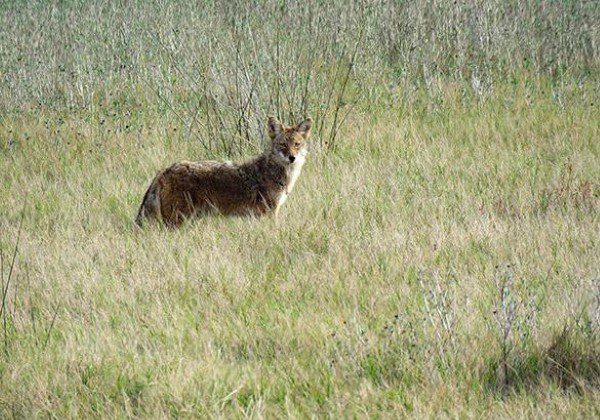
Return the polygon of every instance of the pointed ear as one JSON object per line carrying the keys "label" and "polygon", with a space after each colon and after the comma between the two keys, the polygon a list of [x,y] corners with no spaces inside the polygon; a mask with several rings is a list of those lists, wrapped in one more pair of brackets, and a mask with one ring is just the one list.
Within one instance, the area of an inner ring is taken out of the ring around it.
{"label": "pointed ear", "polygon": [[269,116],[268,119],[268,131],[270,139],[274,139],[283,131],[283,127],[281,123],[273,116]]}
{"label": "pointed ear", "polygon": [[308,117],[308,118],[299,124],[298,125],[296,129],[298,133],[299,133],[306,138],[310,137],[310,132],[312,124],[312,118]]}

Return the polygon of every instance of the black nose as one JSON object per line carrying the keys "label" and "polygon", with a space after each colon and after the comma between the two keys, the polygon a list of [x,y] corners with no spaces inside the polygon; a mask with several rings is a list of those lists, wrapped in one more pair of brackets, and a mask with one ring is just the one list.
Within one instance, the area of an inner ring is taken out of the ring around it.
{"label": "black nose", "polygon": [[289,156],[289,160],[292,164],[295,160],[295,156]]}

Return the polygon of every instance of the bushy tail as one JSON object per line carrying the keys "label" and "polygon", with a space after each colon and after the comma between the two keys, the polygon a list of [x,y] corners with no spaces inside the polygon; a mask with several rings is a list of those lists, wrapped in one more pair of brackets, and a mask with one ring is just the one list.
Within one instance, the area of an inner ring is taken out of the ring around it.
{"label": "bushy tail", "polygon": [[146,192],[144,196],[136,217],[135,222],[141,228],[145,219],[152,218],[156,218],[160,213],[160,206],[158,186],[157,180],[158,176],[153,179],[153,180]]}

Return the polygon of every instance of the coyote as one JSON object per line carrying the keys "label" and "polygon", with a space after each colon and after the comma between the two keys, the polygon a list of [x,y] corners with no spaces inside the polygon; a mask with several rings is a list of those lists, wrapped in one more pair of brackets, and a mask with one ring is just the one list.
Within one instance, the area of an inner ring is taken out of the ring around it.
{"label": "coyote", "polygon": [[277,215],[280,208],[295,185],[305,160],[312,122],[310,117],[294,127],[286,127],[273,117],[268,117],[268,131],[271,141],[265,152],[252,160],[238,165],[230,162],[201,161],[197,162],[184,161],[174,164],[158,173],[145,193],[135,221],[141,227],[146,219],[155,219],[161,221],[168,226],[177,226],[188,218],[209,214],[261,216],[267,214]]}

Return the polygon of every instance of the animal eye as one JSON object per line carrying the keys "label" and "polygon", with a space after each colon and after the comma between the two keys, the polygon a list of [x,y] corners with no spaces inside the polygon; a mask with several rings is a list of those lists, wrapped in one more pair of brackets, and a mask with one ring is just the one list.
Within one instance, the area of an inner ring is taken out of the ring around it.
{"label": "animal eye", "polygon": [[297,142],[295,143],[295,147],[300,147],[301,145],[301,143]]}

